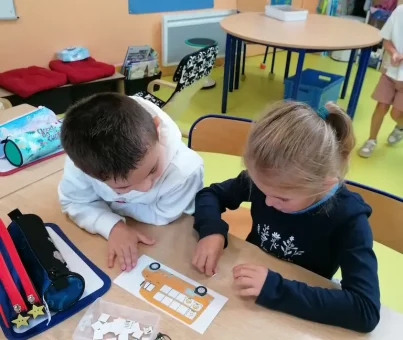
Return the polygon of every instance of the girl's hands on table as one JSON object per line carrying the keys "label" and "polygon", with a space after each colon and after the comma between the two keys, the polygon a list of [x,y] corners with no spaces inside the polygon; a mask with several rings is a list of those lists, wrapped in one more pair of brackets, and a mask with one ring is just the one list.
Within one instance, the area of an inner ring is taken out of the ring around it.
{"label": "girl's hands on table", "polygon": [[224,247],[225,243],[225,239],[223,235],[218,234],[214,234],[203,238],[198,243],[192,259],[192,265],[198,269],[202,273],[204,273],[208,276],[212,276],[216,273],[216,269],[218,261],[222,254]]}
{"label": "girl's hands on table", "polygon": [[256,297],[260,295],[268,274],[269,270],[265,267],[256,265],[248,264],[243,264],[237,266],[233,268],[233,274],[234,282],[235,286],[238,291],[239,295],[246,297],[252,296]]}

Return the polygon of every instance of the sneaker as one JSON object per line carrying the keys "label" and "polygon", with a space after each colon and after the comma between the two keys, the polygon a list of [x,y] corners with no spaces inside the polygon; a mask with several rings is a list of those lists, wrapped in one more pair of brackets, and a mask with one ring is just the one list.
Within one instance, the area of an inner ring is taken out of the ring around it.
{"label": "sneaker", "polygon": [[360,156],[364,158],[369,158],[372,154],[377,144],[376,140],[367,140],[364,144],[360,149],[358,153],[359,155]]}
{"label": "sneaker", "polygon": [[389,136],[387,140],[388,144],[391,145],[397,144],[399,142],[403,139],[403,129],[399,128],[396,126]]}

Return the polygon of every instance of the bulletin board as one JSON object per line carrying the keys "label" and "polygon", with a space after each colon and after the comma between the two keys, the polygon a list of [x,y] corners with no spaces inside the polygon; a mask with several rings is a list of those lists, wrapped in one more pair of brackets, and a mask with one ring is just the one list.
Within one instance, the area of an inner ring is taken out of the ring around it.
{"label": "bulletin board", "polygon": [[0,20],[13,20],[18,19],[15,9],[14,2],[13,0],[0,0]]}
{"label": "bulletin board", "polygon": [[191,10],[195,10],[213,8],[214,6],[214,0],[129,0],[129,14],[140,14],[162,12],[182,11]]}

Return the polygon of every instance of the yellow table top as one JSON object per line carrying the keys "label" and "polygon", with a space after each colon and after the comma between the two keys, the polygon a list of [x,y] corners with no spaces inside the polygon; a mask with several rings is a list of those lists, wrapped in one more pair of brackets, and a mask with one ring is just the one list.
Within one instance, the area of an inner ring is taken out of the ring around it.
{"label": "yellow table top", "polygon": [[248,41],[279,47],[321,50],[331,50],[354,49],[372,46],[380,42],[381,38],[379,30],[375,27],[351,20],[341,18],[315,14],[309,14],[306,21],[285,22],[268,17],[263,13],[249,12],[226,17],[220,23],[223,30],[232,35]]}
{"label": "yellow table top", "polygon": [[[189,328],[173,320],[168,316],[155,310],[149,305],[114,285],[104,299],[120,304],[157,313],[161,315],[161,329],[174,340],[205,339],[236,339],[260,339],[263,335],[271,339],[364,339],[398,339],[403,333],[403,316],[385,307],[381,309],[381,322],[374,332],[367,336],[342,329],[308,322],[285,314],[272,311],[256,305],[253,300],[244,300],[237,296],[232,288],[232,269],[235,265],[243,263],[253,263],[263,265],[282,274],[285,278],[302,281],[314,286],[327,287],[334,287],[333,283],[317,275],[302,268],[268,255],[256,247],[231,235],[229,245],[220,261],[217,276],[213,278],[207,278],[192,268],[191,259],[198,238],[192,228],[193,218],[188,215],[166,227],[154,227],[131,223],[156,239],[157,243],[151,247],[140,246],[140,252],[148,255],[208,287],[229,298],[228,302],[213,322],[204,335],[200,335]],[[7,213],[18,206],[22,212],[38,214],[46,221],[58,224],[73,243],[90,259],[113,279],[119,275],[119,268],[107,269],[107,242],[99,236],[89,234],[76,226],[60,212],[56,188],[63,173],[58,172],[34,183],[0,200],[0,217],[8,222]],[[40,335],[39,339],[70,339],[73,332],[84,312],[84,310],[68,319],[61,324]]]}

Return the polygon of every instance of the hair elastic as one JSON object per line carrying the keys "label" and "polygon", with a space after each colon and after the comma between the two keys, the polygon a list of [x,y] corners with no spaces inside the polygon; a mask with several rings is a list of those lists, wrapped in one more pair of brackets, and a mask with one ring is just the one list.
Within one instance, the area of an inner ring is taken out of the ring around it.
{"label": "hair elastic", "polygon": [[329,114],[329,112],[326,107],[320,107],[317,112],[317,113],[319,116],[320,117],[324,120],[326,120]]}

